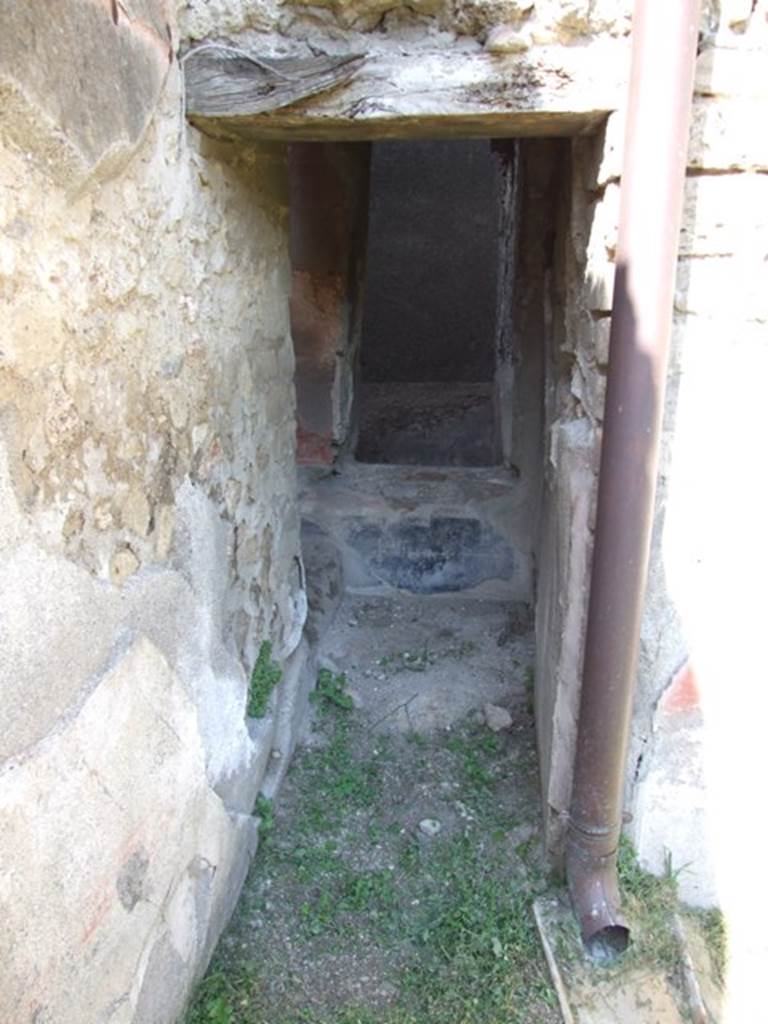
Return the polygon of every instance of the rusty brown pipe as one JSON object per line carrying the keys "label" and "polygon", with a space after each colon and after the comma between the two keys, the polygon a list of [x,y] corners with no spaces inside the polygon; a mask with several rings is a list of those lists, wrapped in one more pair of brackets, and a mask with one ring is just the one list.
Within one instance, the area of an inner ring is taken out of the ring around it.
{"label": "rusty brown pipe", "polygon": [[569,891],[585,944],[591,952],[612,956],[626,949],[630,930],[621,916],[617,866],[626,756],[650,544],[684,184],[700,0],[637,0],[633,22],[632,58],[622,176],[618,240],[594,548],[573,787],[566,856]]}

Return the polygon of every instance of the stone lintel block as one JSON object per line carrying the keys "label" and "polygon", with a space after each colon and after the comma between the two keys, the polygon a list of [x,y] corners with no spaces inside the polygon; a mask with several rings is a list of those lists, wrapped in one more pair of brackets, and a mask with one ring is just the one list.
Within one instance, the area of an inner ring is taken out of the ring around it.
{"label": "stone lintel block", "polygon": [[114,4],[115,21],[109,3],[92,0],[61,0],[55,6],[0,0],[0,132],[41,165],[55,182],[75,190],[91,177],[107,177],[124,165],[136,149],[155,109],[172,57],[172,37],[162,0],[142,0],[138,3]]}

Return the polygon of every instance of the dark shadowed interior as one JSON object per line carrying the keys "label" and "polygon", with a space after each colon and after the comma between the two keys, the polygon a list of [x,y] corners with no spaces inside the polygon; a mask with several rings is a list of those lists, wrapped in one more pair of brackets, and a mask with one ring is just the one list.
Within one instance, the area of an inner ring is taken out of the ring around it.
{"label": "dark shadowed interior", "polygon": [[362,335],[357,458],[364,462],[433,465],[489,466],[499,461],[499,443],[494,411],[496,304],[499,222],[498,161],[488,140],[386,142],[373,145],[367,262]]}

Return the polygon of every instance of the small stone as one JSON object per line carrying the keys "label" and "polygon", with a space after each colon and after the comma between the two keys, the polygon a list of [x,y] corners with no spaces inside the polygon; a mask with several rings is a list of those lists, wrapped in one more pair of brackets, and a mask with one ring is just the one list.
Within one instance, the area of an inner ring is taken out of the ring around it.
{"label": "small stone", "polygon": [[485,49],[489,52],[497,54],[524,52],[530,48],[531,41],[529,36],[515,30],[512,26],[503,24],[497,26],[491,30],[485,43]]}
{"label": "small stone", "polygon": [[122,522],[125,527],[144,539],[148,535],[151,521],[151,507],[145,493],[138,489],[132,489],[122,502],[121,511]]}
{"label": "small stone", "polygon": [[345,691],[346,693],[352,701],[353,707],[359,710],[364,707],[364,701],[362,696],[358,690],[348,686]]}
{"label": "small stone", "polygon": [[139,560],[130,547],[126,546],[115,553],[111,561],[110,568],[110,576],[113,583],[119,584],[138,570],[140,564]]}
{"label": "small stone", "polygon": [[419,822],[418,827],[421,833],[427,837],[432,838],[439,834],[442,828],[441,824],[438,820],[430,818],[425,818]]}
{"label": "small stone", "polygon": [[488,703],[483,707],[486,724],[491,731],[498,732],[511,727],[513,723],[511,715],[506,709],[499,706]]}

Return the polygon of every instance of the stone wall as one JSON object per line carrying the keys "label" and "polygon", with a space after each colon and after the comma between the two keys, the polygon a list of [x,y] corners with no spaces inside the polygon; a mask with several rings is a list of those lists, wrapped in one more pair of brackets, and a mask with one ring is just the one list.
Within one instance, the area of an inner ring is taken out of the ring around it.
{"label": "stone wall", "polygon": [[680,892],[692,902],[707,905],[718,901],[730,915],[735,943],[746,942],[737,970],[744,971],[742,992],[751,992],[747,974],[766,954],[765,939],[755,935],[760,917],[753,894],[743,889],[756,876],[762,839],[752,831],[752,808],[760,803],[762,727],[766,710],[765,688],[758,683],[761,674],[762,588],[768,566],[763,534],[768,495],[754,440],[763,435],[764,387],[767,367],[765,266],[768,255],[768,154],[764,132],[755,129],[768,98],[764,69],[768,50],[768,5],[725,2],[698,59],[676,295],[673,339],[647,613],[644,622],[630,764],[632,831],[643,864],[661,872],[668,856],[679,873]]}
{"label": "stone wall", "polygon": [[459,39],[468,43],[486,44],[500,52],[519,52],[536,45],[581,43],[598,35],[613,37],[626,35],[630,27],[631,0],[537,0],[536,4],[526,0],[466,0],[457,4],[451,0],[290,0],[269,0],[255,5],[245,0],[186,0],[181,20],[186,35],[192,39],[229,35],[262,37],[271,32],[279,35],[275,42],[284,47],[287,41],[303,42],[323,35],[339,48],[360,46],[362,41],[376,50],[405,42],[447,48]]}
{"label": "stone wall", "polygon": [[[736,842],[729,844],[718,822],[733,819],[729,835],[739,834],[733,808],[740,807],[745,821],[750,772],[747,758],[731,773],[733,736],[746,726],[734,695],[760,658],[743,625],[750,617],[745,570],[759,548],[757,518],[766,507],[765,486],[755,478],[746,437],[761,430],[759,384],[766,351],[764,325],[767,315],[761,278],[765,257],[766,155],[763,134],[753,130],[765,98],[765,77],[759,69],[768,49],[765,5],[724,5],[717,11],[705,9],[698,61],[654,529],[627,768],[625,806],[631,817],[629,831],[644,865],[660,874],[671,861],[684,899],[706,905],[721,901],[743,869],[733,869]],[[560,218],[559,261],[553,295],[565,316],[556,313],[548,390],[546,482],[539,582],[539,630],[553,641],[539,648],[537,703],[548,847],[556,858],[561,851],[569,803],[587,603],[597,465],[603,406],[620,188],[622,112],[617,111],[597,135],[572,141],[570,181]],[[733,515],[744,525],[731,551]],[[558,339],[555,328],[562,319],[566,332]]]}
{"label": "stone wall", "polygon": [[370,148],[366,143],[350,144],[297,143],[291,146],[289,155],[291,208],[291,328],[296,357],[298,460],[301,465],[330,465],[353,432],[353,399],[360,341],[367,224]]}
{"label": "stone wall", "polygon": [[[492,135],[525,103],[517,127],[526,134],[585,129],[617,95],[615,68],[626,68],[627,3],[485,0],[463,3],[298,2],[65,0],[56,11],[0,0],[0,679],[1,688],[0,835],[0,1018],[19,1023],[167,1024],[176,1019],[232,908],[257,838],[256,793],[276,793],[301,725],[309,674],[301,636],[305,610],[294,474],[293,352],[289,337],[288,178],[283,144],[228,146],[184,128],[178,39],[235,38],[266,53],[356,50],[387,55],[371,72],[377,96],[397,68],[397,108],[381,132],[449,131],[452,109],[477,133]],[[764,131],[766,6],[763,0],[705,3],[656,526],[629,764],[627,801],[636,811],[632,829],[644,863],[660,869],[669,844],[677,867],[707,840],[719,886],[695,890],[735,902],[739,879],[757,875],[759,845],[735,841],[759,801],[744,781],[759,776],[765,696],[760,680],[766,495],[752,439],[762,435],[762,389],[766,374],[764,265],[768,153]],[[606,363],[621,152],[620,111],[592,134],[560,145],[556,161],[531,148],[524,161],[540,214],[549,202],[554,221],[525,252],[542,267],[541,292],[529,299],[529,338],[544,337],[549,354],[544,401],[544,495],[537,617],[541,636],[537,700],[550,848],[556,854],[569,799],[591,538],[591,515]],[[247,680],[261,642],[269,639],[285,673],[264,720],[246,720]],[[695,748],[708,788],[674,772],[675,731]],[[367,118],[390,116],[364,96],[355,106],[330,112],[364,134]],[[684,784],[693,813],[688,831],[672,829]],[[330,423],[347,408],[348,392],[338,392]],[[456,53],[471,58],[449,78]],[[536,176],[555,171],[550,192]],[[696,672],[675,673],[689,656]],[[518,463],[532,468],[535,445]]]}
{"label": "stone wall", "polygon": [[[160,1],[116,5],[70,1],[56,8],[0,3],[0,565],[0,814],[4,822],[0,839],[0,1019],[14,1023],[173,1022],[231,911],[258,837],[253,802],[263,782],[273,793],[300,725],[304,610],[295,495],[293,361],[288,322],[287,175],[282,145],[234,149],[208,141],[184,125],[173,13]],[[245,719],[247,680],[261,641],[267,638],[286,671],[265,719]]]}

